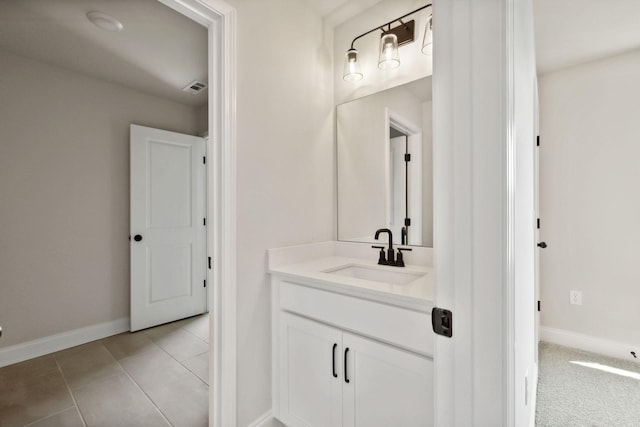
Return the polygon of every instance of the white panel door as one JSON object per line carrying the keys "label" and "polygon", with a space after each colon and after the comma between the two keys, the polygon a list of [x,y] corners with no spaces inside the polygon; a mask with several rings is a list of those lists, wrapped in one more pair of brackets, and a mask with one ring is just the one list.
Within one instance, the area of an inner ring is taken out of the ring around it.
{"label": "white panel door", "polygon": [[372,340],[345,332],[343,336],[344,379],[343,384],[343,427],[426,427],[434,425],[434,403],[433,360]]}
{"label": "white panel door", "polygon": [[284,422],[291,427],[336,427],[341,425],[342,386],[341,351],[342,331],[298,316],[282,312],[280,325],[280,358],[279,362],[280,388],[280,414]]}
{"label": "white panel door", "polygon": [[131,124],[130,133],[130,165],[131,301],[131,332],[203,313],[207,308],[206,279],[205,185],[206,168],[204,163],[205,141],[201,138]]}

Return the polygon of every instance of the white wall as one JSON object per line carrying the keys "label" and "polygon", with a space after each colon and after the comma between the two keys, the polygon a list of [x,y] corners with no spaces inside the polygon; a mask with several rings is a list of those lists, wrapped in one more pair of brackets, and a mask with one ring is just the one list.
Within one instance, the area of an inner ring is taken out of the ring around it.
{"label": "white wall", "polygon": [[129,312],[129,124],[133,123],[185,133],[196,132],[195,109],[48,65],[0,50],[0,183],[0,323],[4,329],[0,348],[74,329],[128,317]]}
{"label": "white wall", "polygon": [[399,52],[401,64],[397,69],[383,71],[377,68],[381,32],[374,32],[356,41],[354,46],[359,52],[364,78],[357,82],[347,82],[342,79],[345,55],[355,37],[378,26],[427,4],[424,0],[383,0],[355,17],[348,20],[335,28],[333,48],[334,62],[334,90],[335,104],[341,104],[347,101],[425,77],[432,74],[432,60],[431,55],[424,55],[421,51],[423,37],[426,24],[426,19],[431,8],[419,12],[407,18],[416,20],[416,34],[414,42],[400,47]]}
{"label": "white wall", "polygon": [[[640,50],[542,75],[539,80],[540,92],[540,181],[541,237],[549,246],[541,252],[541,322],[543,326],[571,331],[619,342],[640,345],[640,311],[637,304],[640,299],[640,270],[637,263],[640,258],[640,158],[638,102],[640,98]],[[583,291],[583,306],[569,305],[569,290]]]}
{"label": "white wall", "polygon": [[238,426],[246,426],[271,408],[271,353],[270,278],[266,271],[266,249],[276,247],[335,239],[334,212],[334,158],[331,47],[330,34],[325,34],[322,21],[304,2],[297,0],[228,0],[236,8],[238,17],[237,62],[237,151],[238,165],[237,210],[238,245],[237,298],[237,372]]}

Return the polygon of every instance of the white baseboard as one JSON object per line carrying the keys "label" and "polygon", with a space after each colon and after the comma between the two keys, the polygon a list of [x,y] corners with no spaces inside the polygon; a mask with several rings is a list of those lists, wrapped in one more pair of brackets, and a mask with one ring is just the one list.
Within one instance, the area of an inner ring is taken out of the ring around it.
{"label": "white baseboard", "polygon": [[[609,340],[566,330],[544,327],[540,327],[540,340],[555,344],[561,345],[612,357],[640,363],[640,344],[636,345]],[[639,358],[634,358],[631,354],[633,350]]]}
{"label": "white baseboard", "polygon": [[278,420],[273,417],[271,409],[248,425],[247,427],[276,427],[283,426]]}
{"label": "white baseboard", "polygon": [[6,366],[48,354],[68,348],[127,331],[129,330],[129,317],[89,326],[45,337],[8,347],[0,348],[0,367]]}

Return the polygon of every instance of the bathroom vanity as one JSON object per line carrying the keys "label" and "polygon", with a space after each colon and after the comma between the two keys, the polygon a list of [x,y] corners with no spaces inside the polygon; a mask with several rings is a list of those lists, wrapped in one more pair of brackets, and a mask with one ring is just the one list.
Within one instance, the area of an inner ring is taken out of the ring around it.
{"label": "bathroom vanity", "polygon": [[407,258],[407,267],[378,266],[375,250],[349,242],[328,242],[319,244],[269,250],[269,267],[272,278],[272,332],[273,412],[275,417],[289,426],[319,427],[356,426],[366,427],[411,426],[433,426],[433,333],[431,328],[432,292],[432,270],[425,257],[416,252]]}
{"label": "bathroom vanity", "polygon": [[[434,425],[433,336],[431,317],[433,307],[432,230],[431,77],[427,77],[344,103],[336,108],[337,202],[337,241],[269,250],[272,301],[272,413],[288,427],[424,427]],[[395,254],[392,245],[405,247]]]}

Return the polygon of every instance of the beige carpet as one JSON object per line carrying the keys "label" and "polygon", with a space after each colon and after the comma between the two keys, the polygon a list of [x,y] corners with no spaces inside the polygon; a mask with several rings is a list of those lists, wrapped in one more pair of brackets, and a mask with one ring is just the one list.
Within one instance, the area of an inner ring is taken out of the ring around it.
{"label": "beige carpet", "polygon": [[536,427],[547,427],[596,426],[601,427],[640,427],[640,363],[610,358],[570,348],[542,342],[539,347],[539,376],[536,415]]}

